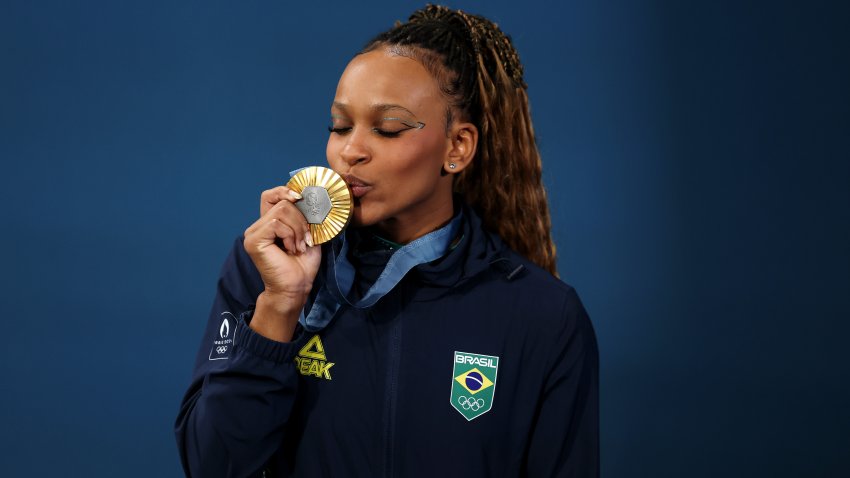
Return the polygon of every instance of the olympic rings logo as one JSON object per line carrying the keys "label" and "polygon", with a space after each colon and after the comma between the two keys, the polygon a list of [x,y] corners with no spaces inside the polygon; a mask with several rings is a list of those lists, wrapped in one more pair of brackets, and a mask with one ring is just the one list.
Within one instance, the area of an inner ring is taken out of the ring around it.
{"label": "olympic rings logo", "polygon": [[218,354],[222,354],[227,351],[227,346],[219,346],[215,349]]}
{"label": "olympic rings logo", "polygon": [[472,397],[459,396],[457,401],[460,406],[465,410],[477,411],[484,406],[484,399],[475,399]]}

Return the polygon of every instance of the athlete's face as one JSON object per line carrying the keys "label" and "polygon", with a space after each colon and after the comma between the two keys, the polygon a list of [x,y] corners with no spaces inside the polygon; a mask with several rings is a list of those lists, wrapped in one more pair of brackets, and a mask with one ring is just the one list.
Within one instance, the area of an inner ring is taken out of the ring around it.
{"label": "athlete's face", "polygon": [[383,48],[356,56],[348,65],[339,81],[331,111],[332,130],[328,140],[326,152],[329,165],[349,182],[355,197],[353,226],[377,226],[392,240],[407,242],[436,228],[449,219],[452,213],[452,175],[441,174],[441,170],[448,168],[452,143],[445,127],[447,102],[443,97],[436,81],[417,60],[392,54]]}

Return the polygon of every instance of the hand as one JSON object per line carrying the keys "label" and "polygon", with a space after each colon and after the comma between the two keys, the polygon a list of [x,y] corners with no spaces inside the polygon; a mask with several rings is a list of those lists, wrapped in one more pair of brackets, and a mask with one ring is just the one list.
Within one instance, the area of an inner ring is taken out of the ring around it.
{"label": "hand", "polygon": [[[265,289],[258,300],[258,313],[260,303],[263,303],[265,311],[280,317],[287,316],[290,323],[293,312],[297,321],[298,313],[305,303],[318,270],[321,258],[321,247],[313,245],[306,219],[294,204],[301,196],[283,185],[263,192],[261,196],[260,218],[245,230],[244,248],[251,258],[260,274],[265,285]],[[264,317],[265,322],[271,318]]]}

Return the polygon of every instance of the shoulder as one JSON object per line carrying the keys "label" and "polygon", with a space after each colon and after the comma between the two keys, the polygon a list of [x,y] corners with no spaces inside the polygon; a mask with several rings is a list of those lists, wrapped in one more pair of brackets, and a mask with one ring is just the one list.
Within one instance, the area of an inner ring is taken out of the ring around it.
{"label": "shoulder", "polygon": [[571,285],[554,276],[549,272],[503,244],[500,256],[504,260],[504,264],[500,267],[501,271],[507,272],[506,278],[511,288],[515,291],[514,295],[526,305],[531,310],[548,312],[544,316],[573,315],[579,311],[584,312],[584,307],[575,288]]}
{"label": "shoulder", "polygon": [[593,368],[598,361],[598,351],[596,337],[590,318],[575,288],[525,258],[502,243],[494,257],[490,273],[482,274],[470,289],[470,295],[476,298],[475,303],[481,313],[476,319],[482,328],[496,331],[506,342],[513,353],[503,352],[506,356],[514,354],[522,357],[522,362],[535,369],[547,373],[559,367],[570,367],[570,364],[584,363]]}
{"label": "shoulder", "polygon": [[474,210],[467,208],[469,226],[467,230],[470,236],[470,245],[465,266],[472,271],[490,270],[488,274],[479,274],[475,287],[484,292],[490,305],[490,309],[498,315],[514,315],[521,313],[524,322],[550,330],[552,326],[563,326],[565,321],[576,323],[583,321],[589,323],[586,318],[587,314],[575,288],[529,260],[508,246],[497,233],[487,230]]}
{"label": "shoulder", "polygon": [[598,348],[596,336],[590,317],[575,288],[510,249],[511,260],[522,265],[525,273],[514,279],[520,291],[521,306],[527,313],[523,314],[525,332],[545,349],[552,350],[554,354],[570,362],[584,360],[595,364],[598,360]]}

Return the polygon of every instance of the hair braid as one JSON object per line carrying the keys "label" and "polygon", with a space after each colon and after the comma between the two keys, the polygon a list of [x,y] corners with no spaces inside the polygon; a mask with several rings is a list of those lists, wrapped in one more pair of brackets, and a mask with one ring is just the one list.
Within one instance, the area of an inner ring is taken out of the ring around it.
{"label": "hair braid", "polygon": [[381,46],[387,46],[397,53],[417,59],[435,76],[450,104],[447,114],[447,129],[452,123],[452,108],[456,108],[463,117],[476,125],[480,132],[476,158],[456,177],[454,188],[480,215],[487,229],[497,233],[511,248],[556,276],[556,248],[551,236],[551,223],[546,192],[542,182],[542,164],[533,129],[522,65],[510,38],[501,31],[496,24],[480,16],[435,5],[429,5],[411,15],[407,23],[399,24],[369,42],[363,52],[370,51]]}

